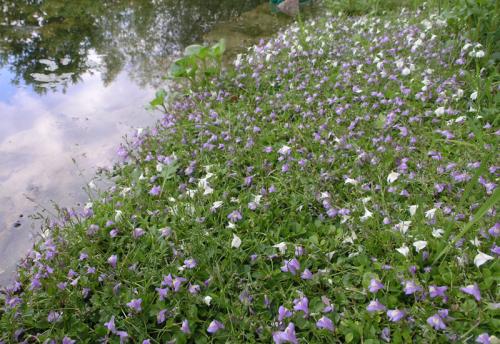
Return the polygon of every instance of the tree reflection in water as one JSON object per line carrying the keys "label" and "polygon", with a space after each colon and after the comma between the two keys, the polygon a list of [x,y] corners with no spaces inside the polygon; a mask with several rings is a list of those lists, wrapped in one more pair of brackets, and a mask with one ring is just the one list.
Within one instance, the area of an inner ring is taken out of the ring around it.
{"label": "tree reflection in water", "polygon": [[106,85],[112,82],[119,72],[126,67],[132,79],[142,85],[153,85],[166,70],[169,56],[184,46],[200,40],[202,36],[215,22],[223,20],[256,6],[261,0],[124,0],[106,1],[84,0],[65,1],[54,0],[0,0],[0,69],[7,67],[14,76],[12,82],[17,85],[22,84],[31,85],[37,93],[44,94],[49,89],[65,91],[69,85],[77,83],[83,74],[99,70]]}

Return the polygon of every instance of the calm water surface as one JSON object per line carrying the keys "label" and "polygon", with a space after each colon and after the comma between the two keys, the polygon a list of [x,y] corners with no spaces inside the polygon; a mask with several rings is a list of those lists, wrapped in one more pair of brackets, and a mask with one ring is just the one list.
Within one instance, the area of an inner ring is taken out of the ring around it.
{"label": "calm water surface", "polygon": [[139,127],[154,123],[159,115],[146,110],[145,106],[161,84],[171,56],[187,45],[200,40],[215,24],[256,6],[261,0],[146,0],[112,1],[78,0],[72,1],[50,0],[33,1],[23,0],[0,0],[0,285],[9,279],[17,261],[30,247],[34,236],[39,232],[39,224],[28,215],[38,212],[48,215],[52,208],[52,201],[62,206],[72,206],[87,199],[82,187],[92,180],[98,167],[111,167],[121,137]]}

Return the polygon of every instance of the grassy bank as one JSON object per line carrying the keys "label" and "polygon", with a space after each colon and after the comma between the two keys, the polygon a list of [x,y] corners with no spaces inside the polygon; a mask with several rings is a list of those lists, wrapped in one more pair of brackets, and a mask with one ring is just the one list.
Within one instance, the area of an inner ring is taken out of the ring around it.
{"label": "grassy bank", "polygon": [[137,132],[117,151],[124,161],[111,172],[116,184],[82,209],[63,211],[61,218],[50,223],[46,239],[38,243],[19,268],[17,281],[0,296],[0,342],[115,343],[221,343],[350,343],[403,343],[494,342],[498,327],[499,226],[496,205],[498,201],[498,125],[494,109],[499,87],[494,78],[486,79],[480,74],[489,57],[483,47],[460,36],[451,35],[445,22],[439,16],[407,11],[380,17],[339,17],[332,14],[287,29],[237,59],[233,68],[198,92],[186,91],[174,100],[156,127]]}

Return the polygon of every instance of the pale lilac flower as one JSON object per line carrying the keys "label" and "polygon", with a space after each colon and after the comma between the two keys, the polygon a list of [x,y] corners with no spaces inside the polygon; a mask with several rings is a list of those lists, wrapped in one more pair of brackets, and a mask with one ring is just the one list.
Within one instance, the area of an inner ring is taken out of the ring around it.
{"label": "pale lilac flower", "polygon": [[76,340],[74,340],[69,337],[65,336],[62,341],[62,344],[75,344],[76,342]]}
{"label": "pale lilac flower", "polygon": [[128,340],[129,336],[127,332],[123,331],[119,331],[116,333],[120,338],[120,344],[126,343]]}
{"label": "pale lilac flower", "polygon": [[481,296],[479,287],[478,287],[477,283],[472,284],[474,285],[469,285],[465,287],[460,288],[460,290],[464,293],[474,296],[474,297],[478,303],[481,299]]}
{"label": "pale lilac flower", "polygon": [[110,331],[111,333],[115,333],[116,332],[115,321],[115,316],[112,316],[110,320],[108,322],[104,323],[104,327]]}
{"label": "pale lilac flower", "polygon": [[442,297],[444,300],[446,297],[445,292],[447,291],[448,287],[446,286],[435,286],[431,285],[430,287],[429,285],[429,296],[432,298],[438,297]]}
{"label": "pale lilac flower", "polygon": [[495,223],[495,225],[488,230],[488,233],[492,236],[496,238],[500,235],[500,223]]}
{"label": "pale lilac flower", "polygon": [[187,279],[182,277],[175,277],[172,284],[173,288],[174,288],[174,292],[178,292],[180,289],[183,283],[187,281]]}
{"label": "pale lilac flower", "polygon": [[230,213],[227,217],[230,221],[234,222],[238,222],[238,221],[242,220],[242,216],[240,212],[238,210],[234,210],[234,211]]}
{"label": "pale lilac flower", "polygon": [[135,228],[133,231],[133,237],[136,239],[144,235],[145,233],[144,229],[140,228]]}
{"label": "pale lilac flower", "polygon": [[410,280],[408,281],[406,281],[405,284],[404,289],[405,295],[409,295],[413,294],[422,290],[423,289],[414,282],[415,281]]}
{"label": "pale lilac flower", "polygon": [[167,288],[156,288],[155,290],[158,292],[159,296],[159,300],[161,301],[165,300],[165,299],[168,294],[169,289]]}
{"label": "pale lilac flower", "polygon": [[280,322],[284,320],[284,319],[292,316],[292,312],[286,308],[282,305],[281,305],[278,310],[278,321]]}
{"label": "pale lilac flower", "polygon": [[273,339],[275,344],[281,344],[285,343],[298,344],[298,340],[296,337],[295,331],[295,327],[293,323],[290,323],[284,331],[278,331],[273,333]]}
{"label": "pale lilac flower", "polygon": [[149,192],[150,195],[154,196],[158,196],[161,192],[161,187],[159,186],[153,186],[151,190]]}
{"label": "pale lilac flower", "polygon": [[302,311],[307,316],[309,312],[308,303],[308,298],[304,296],[304,297],[296,299],[293,301],[294,305],[294,310],[297,311]]}
{"label": "pale lilac flower", "polygon": [[293,259],[284,261],[284,265],[281,267],[281,271],[285,272],[289,272],[293,275],[296,275],[298,271],[299,269],[300,271],[300,263],[297,259],[293,258]]}
{"label": "pale lilac flower", "polygon": [[187,319],[182,320],[181,331],[186,334],[190,334],[190,332],[189,323]]}
{"label": "pale lilac flower", "polygon": [[189,293],[194,295],[199,293],[201,290],[200,286],[197,284],[193,284],[195,285],[190,284],[188,288]]}
{"label": "pale lilac flower", "polygon": [[133,299],[128,303],[126,305],[133,310],[138,313],[139,311],[140,313],[142,309],[141,305],[142,303],[142,299],[138,298],[140,299]]}
{"label": "pale lilac flower", "polygon": [[147,340],[143,340],[142,344],[151,344],[151,343],[150,339],[145,339]]}
{"label": "pale lilac flower", "polygon": [[50,311],[48,315],[47,319],[49,323],[55,323],[61,320],[62,318],[62,313],[57,312],[53,311]]}
{"label": "pale lilac flower", "polygon": [[88,258],[88,254],[85,252],[81,252],[79,258],[80,261],[82,261]]}
{"label": "pale lilac flower", "polygon": [[489,344],[491,343],[489,334],[487,333],[482,333],[477,337],[475,342],[477,343],[484,344]]}
{"label": "pale lilac flower", "polygon": [[163,309],[159,311],[157,315],[157,324],[159,324],[163,323],[166,319],[166,317],[167,309]]}
{"label": "pale lilac flower", "polygon": [[187,259],[184,262],[185,267],[186,267],[190,269],[195,268],[197,265],[197,263],[195,259],[191,258]]}
{"label": "pale lilac flower", "polygon": [[376,299],[376,300],[371,301],[366,308],[368,312],[376,312],[383,311],[387,308],[385,306]]}
{"label": "pale lilac flower", "polygon": [[382,331],[380,335],[380,338],[386,342],[390,342],[391,340],[391,336],[390,329],[387,327],[385,327]]}
{"label": "pale lilac flower", "polygon": [[316,326],[320,329],[325,329],[333,332],[334,330],[334,326],[332,320],[325,316],[324,316],[318,320],[316,324]]}
{"label": "pale lilac flower", "polygon": [[388,310],[387,312],[387,316],[388,316],[390,321],[393,322],[397,322],[404,318],[406,312],[396,309],[392,310]]}
{"label": "pale lilac flower", "polygon": [[427,319],[427,323],[436,330],[442,330],[446,329],[446,326],[443,320],[439,314],[434,314],[434,315],[430,317]]}
{"label": "pale lilac flower", "polygon": [[304,280],[309,280],[313,278],[313,276],[312,272],[308,269],[306,268],[301,275],[301,278]]}
{"label": "pale lilac flower", "polygon": [[369,290],[371,293],[375,293],[379,290],[383,288],[384,288],[384,286],[379,280],[375,279],[372,278],[370,282],[369,289]]}
{"label": "pale lilac flower", "polygon": [[217,320],[213,320],[209,325],[208,329],[207,327],[207,332],[211,334],[215,334],[218,331],[225,328],[223,324]]}
{"label": "pale lilac flower", "polygon": [[117,255],[113,255],[109,257],[107,261],[109,265],[110,264],[113,268],[116,268],[117,260],[118,259]]}

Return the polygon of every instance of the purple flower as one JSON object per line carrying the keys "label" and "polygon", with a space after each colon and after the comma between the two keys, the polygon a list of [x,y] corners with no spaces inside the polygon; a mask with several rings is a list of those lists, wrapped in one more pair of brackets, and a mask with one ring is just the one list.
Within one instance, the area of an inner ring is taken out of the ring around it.
{"label": "purple flower", "polygon": [[320,329],[325,329],[333,332],[334,330],[334,326],[332,320],[325,316],[321,317],[316,323],[316,326]]}
{"label": "purple flower", "polygon": [[197,265],[197,263],[195,259],[191,258],[190,259],[186,259],[184,262],[185,267],[189,268],[190,269],[195,268]]}
{"label": "purple flower", "polygon": [[406,281],[405,284],[404,289],[405,295],[409,295],[413,294],[422,290],[422,288],[415,283],[416,282],[409,280],[411,281]]}
{"label": "purple flower", "polygon": [[182,320],[181,331],[186,334],[190,334],[190,332],[189,323],[187,319]]}
{"label": "purple flower", "polygon": [[126,343],[128,340],[129,336],[127,332],[123,331],[119,331],[116,333],[120,338],[120,344]]}
{"label": "purple flower", "polygon": [[280,322],[284,320],[284,319],[292,316],[292,312],[286,308],[282,305],[279,307],[278,314],[278,321]]}
{"label": "purple flower", "polygon": [[167,296],[168,292],[168,288],[156,288],[157,293],[158,291],[158,296],[160,297],[160,301],[166,300],[165,299]]}
{"label": "purple flower", "polygon": [[296,299],[293,301],[294,305],[294,311],[302,311],[307,316],[309,312],[308,303],[308,298],[304,296],[304,297]]}
{"label": "purple flower", "polygon": [[376,293],[379,290],[383,288],[384,288],[384,286],[379,280],[375,279],[371,279],[369,287],[369,291],[372,293]]}
{"label": "purple flower", "polygon": [[223,324],[217,320],[213,320],[209,325],[208,329],[207,327],[207,332],[211,334],[215,334],[218,331],[225,328]]}
{"label": "purple flower", "polygon": [[376,299],[376,300],[371,301],[366,308],[368,312],[376,312],[383,311],[387,308],[385,306]]}
{"label": "purple flower", "polygon": [[313,278],[313,276],[312,272],[308,269],[306,268],[301,275],[301,278],[304,280],[309,280]]}
{"label": "purple flower", "polygon": [[82,261],[88,258],[88,254],[85,252],[81,252],[79,258],[80,261]]}
{"label": "purple flower", "polygon": [[230,221],[234,222],[238,222],[238,221],[242,220],[242,216],[240,212],[238,210],[234,210],[234,211],[230,213],[227,217]]}
{"label": "purple flower", "polygon": [[161,187],[159,186],[153,186],[151,190],[150,189],[149,194],[153,196],[157,196],[159,195],[161,191]]}
{"label": "purple flower", "polygon": [[76,342],[76,340],[73,340],[69,337],[65,336],[62,341],[62,344],[75,344]]}
{"label": "purple flower", "polygon": [[157,315],[157,324],[159,324],[163,323],[166,319],[166,317],[167,309],[163,309],[159,311]]}
{"label": "purple flower", "polygon": [[182,277],[175,277],[172,283],[173,289],[174,287],[174,292],[178,292],[180,289],[183,283],[187,281],[187,279]]}
{"label": "purple flower", "polygon": [[495,225],[488,230],[488,233],[492,236],[496,238],[500,235],[500,223],[495,223]]}
{"label": "purple flower", "polygon": [[434,314],[434,315],[430,317],[427,319],[427,323],[436,330],[442,330],[446,329],[446,326],[443,320],[439,314]]}
{"label": "purple flower", "polygon": [[128,303],[126,305],[133,310],[138,313],[139,311],[140,313],[142,309],[141,305],[142,303],[142,299],[138,298],[140,299],[133,299]]}
{"label": "purple flower", "polygon": [[142,344],[151,344],[151,343],[150,339],[145,339],[147,340],[143,340]]}
{"label": "purple flower", "polygon": [[397,322],[401,320],[405,316],[405,312],[397,309],[393,309],[395,310],[388,310],[387,312],[387,316],[388,316],[390,321],[395,322]]}
{"label": "purple flower", "polygon": [[61,320],[62,318],[62,314],[58,312],[52,311],[50,311],[48,315],[47,319],[49,323],[55,323]]}
{"label": "purple flower", "polygon": [[145,233],[144,229],[140,228],[135,228],[133,231],[133,237],[136,239],[144,235]]}
{"label": "purple flower", "polygon": [[115,320],[115,316],[112,316],[110,320],[108,322],[104,323],[104,327],[108,329],[111,333],[116,333]]}
{"label": "purple flower", "polygon": [[194,294],[192,295],[198,294],[201,290],[200,286],[197,284],[193,284],[195,285],[190,284],[188,288],[189,293]]}
{"label": "purple flower", "polygon": [[290,323],[284,331],[278,331],[273,333],[273,339],[275,344],[290,343],[294,344],[298,344],[298,341],[296,337],[295,331],[295,327],[293,323]]}
{"label": "purple flower", "polygon": [[390,329],[387,327],[385,327],[382,331],[380,335],[380,338],[386,342],[390,342],[391,338],[391,336]]}
{"label": "purple flower", "polygon": [[481,300],[481,296],[479,287],[478,287],[477,283],[472,284],[474,285],[469,285],[465,287],[460,288],[461,291],[466,294],[472,295],[478,302]]}
{"label": "purple flower", "polygon": [[292,260],[286,260],[285,259],[284,264],[281,268],[281,271],[284,272],[289,272],[293,275],[296,275],[298,270],[300,270],[300,263],[297,259],[293,258]]}
{"label": "purple flower", "polygon": [[445,292],[447,291],[448,287],[446,286],[435,286],[431,285],[430,287],[429,285],[429,296],[432,298],[438,297],[442,297],[444,300],[446,297]]}
{"label": "purple flower", "polygon": [[488,333],[481,333],[476,339],[476,343],[485,344],[490,344],[490,337]]}
{"label": "purple flower", "polygon": [[110,264],[113,268],[116,268],[117,260],[118,259],[117,255],[113,255],[109,257],[107,261],[109,265]]}

